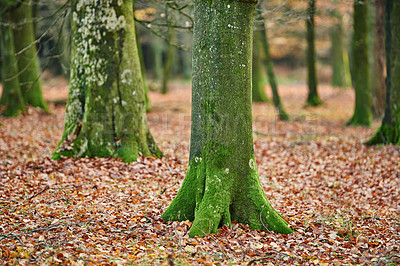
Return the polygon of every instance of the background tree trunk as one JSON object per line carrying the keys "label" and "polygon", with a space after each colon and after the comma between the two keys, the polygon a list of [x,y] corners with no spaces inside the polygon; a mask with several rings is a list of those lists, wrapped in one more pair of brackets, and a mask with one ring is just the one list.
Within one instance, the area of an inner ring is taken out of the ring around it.
{"label": "background tree trunk", "polygon": [[26,0],[21,2],[18,6],[10,9],[10,18],[13,24],[14,45],[15,51],[17,54],[17,60],[19,72],[19,79],[21,90],[25,103],[33,106],[41,108],[47,112],[48,110],[47,106],[43,98],[40,81],[40,72],[35,40],[33,23],[32,22],[32,0]]}
{"label": "background tree trunk", "polygon": [[190,156],[188,171],[178,194],[162,216],[163,220],[189,220],[193,221],[189,236],[199,236],[209,233],[216,233],[218,226],[231,225],[231,220],[250,225],[252,229],[269,230],[284,233],[292,233],[287,224],[272,207],[267,200],[259,179],[254,155],[252,129],[251,86],[253,19],[256,0],[208,0],[195,0],[195,16],[193,60],[192,120]]}
{"label": "background tree trunk", "polygon": [[[14,49],[14,45],[13,34],[10,23],[1,23],[0,28],[0,32],[2,65],[1,69],[2,75],[2,84],[3,88],[2,95],[0,101],[0,105],[4,110],[1,114],[5,116],[18,116],[21,111],[25,111],[24,101],[21,92],[18,71],[18,67]],[[8,18],[9,14],[5,13],[4,17]],[[1,5],[0,6],[2,8],[6,8]]]}
{"label": "background tree trunk", "polygon": [[52,158],[59,159],[62,155],[70,157],[100,157],[109,156],[122,158],[126,163],[136,160],[140,151],[143,155],[161,155],[148,129],[145,108],[145,96],[136,41],[133,14],[133,0],[105,2],[73,0],[71,5],[72,23],[71,21],[72,40],[70,90],[66,110],[64,133],[57,149]]}
{"label": "background tree trunk", "polygon": [[261,41],[265,57],[264,63],[266,67],[268,78],[271,88],[273,96],[273,103],[280,120],[285,121],[290,120],[290,117],[286,112],[281,101],[280,97],[278,93],[277,84],[273,67],[273,64],[272,59],[270,53],[269,45],[268,34],[265,27],[265,24],[263,23],[260,33],[261,37]]}
{"label": "background tree trunk", "polygon": [[385,60],[385,38],[381,37],[385,35],[385,23],[384,19],[385,15],[385,1],[381,0],[375,0],[375,12],[374,31],[372,32],[374,40],[374,45],[371,50],[373,50],[374,63],[374,67],[371,72],[373,76],[371,80],[374,80],[374,83],[372,87],[372,114],[374,118],[380,118],[384,112],[385,106],[386,90],[385,79],[386,75]]}
{"label": "background tree trunk", "polygon": [[142,77],[145,95],[146,108],[146,112],[149,112],[151,109],[151,105],[150,100],[148,96],[148,90],[149,90],[146,77],[146,70],[144,62],[143,52],[142,47],[140,41],[140,31],[135,22],[136,43],[138,51],[139,58],[141,71],[141,75]]}
{"label": "background tree trunk", "polygon": [[154,78],[156,82],[160,82],[162,79],[162,72],[163,68],[162,57],[164,49],[164,45],[163,43],[158,36],[153,36],[152,39],[151,44],[151,48],[153,52],[153,72]]}
{"label": "background tree trunk", "polygon": [[366,144],[370,145],[379,144],[389,144],[391,143],[400,145],[400,15],[400,4],[395,0],[386,0],[385,12],[386,16],[386,64],[387,68],[386,91],[386,101],[385,112],[381,126],[370,140]]}
{"label": "background tree trunk", "polygon": [[337,22],[331,27],[330,32],[331,46],[332,74],[332,86],[337,87],[346,87],[346,69],[344,59],[343,35],[342,15],[339,10],[335,10],[331,12],[333,18],[337,19]]}
{"label": "background tree trunk", "polygon": [[270,102],[265,92],[265,87],[266,81],[263,69],[261,54],[260,32],[255,30],[254,34],[252,60],[253,60],[252,67],[252,102]]}
{"label": "background tree trunk", "polygon": [[353,47],[353,64],[355,95],[356,93],[355,102],[355,108],[353,116],[347,123],[347,125],[360,125],[370,127],[372,119],[371,106],[371,93],[369,76],[368,47],[368,26],[367,28],[368,5],[366,0],[354,0],[354,24]]}
{"label": "background tree trunk", "polygon": [[308,80],[307,78],[308,86],[308,96],[306,106],[318,106],[322,104],[322,102],[318,96],[317,87],[316,59],[315,44],[314,16],[316,11],[315,0],[309,0],[309,5],[307,13],[308,13],[308,17],[306,21],[307,29],[307,52],[306,56],[307,60]]}
{"label": "background tree trunk", "polygon": [[175,53],[175,47],[173,44],[175,41],[176,33],[174,28],[170,27],[168,29],[168,42],[169,40],[165,57],[165,62],[163,71],[162,86],[161,90],[162,94],[166,94],[168,90],[168,81],[169,81],[172,68],[172,65],[174,61]]}

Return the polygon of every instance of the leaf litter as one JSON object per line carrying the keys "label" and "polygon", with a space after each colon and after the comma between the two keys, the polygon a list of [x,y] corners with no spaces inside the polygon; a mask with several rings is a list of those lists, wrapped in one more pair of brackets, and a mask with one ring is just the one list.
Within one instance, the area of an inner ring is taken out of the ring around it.
{"label": "leaf litter", "polygon": [[[166,96],[150,91],[153,109],[148,115],[150,128],[162,151],[166,154],[166,158],[152,158],[140,157],[137,162],[126,164],[120,160],[111,158],[85,158],[54,161],[50,158],[62,134],[65,105],[51,104],[51,116],[30,107],[27,114],[11,119],[1,118],[0,137],[0,260],[5,264],[56,264],[91,265],[100,264],[167,265],[182,264],[257,265],[330,265],[353,264],[394,265],[400,262],[400,148],[395,146],[366,147],[362,143],[376,131],[379,121],[370,129],[355,127],[346,128],[342,126],[351,115],[354,94],[349,90],[342,92],[324,85],[320,87],[321,96],[325,103],[322,107],[305,109],[299,103],[305,102],[306,90],[304,85],[292,85],[280,86],[282,99],[294,119],[289,122],[277,122],[272,105],[254,103],[253,114],[256,158],[261,182],[268,199],[296,231],[291,236],[252,230],[245,225],[234,222],[232,228],[223,227],[216,234],[198,238],[188,238],[191,222],[164,222],[159,217],[176,194],[183,180],[188,162],[190,130],[190,86],[176,83]],[[67,95],[66,87],[53,85],[45,87],[46,100],[58,100],[57,95]]]}

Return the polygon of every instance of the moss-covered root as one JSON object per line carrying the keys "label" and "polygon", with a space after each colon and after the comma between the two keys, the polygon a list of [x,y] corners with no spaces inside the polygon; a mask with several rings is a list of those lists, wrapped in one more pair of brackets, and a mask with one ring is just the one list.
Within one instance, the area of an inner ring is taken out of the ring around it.
{"label": "moss-covered root", "polygon": [[194,166],[190,167],[189,165],[188,171],[183,182],[181,187],[178,193],[173,200],[169,206],[164,212],[161,217],[164,221],[182,221],[187,220],[194,221],[194,212],[196,204],[196,200],[195,196],[196,190],[195,185],[197,177],[197,171]]}
{"label": "moss-covered root", "polygon": [[249,225],[253,229],[257,229],[265,231],[273,231],[279,233],[288,234],[292,232],[287,223],[273,208],[267,200],[263,191],[256,171],[252,171],[249,175],[239,180],[240,173],[228,169],[222,170],[213,167],[207,168],[205,163],[192,162],[179,192],[161,218],[168,221],[176,221],[188,220],[193,221],[189,236],[203,236],[210,233],[216,233],[218,228],[224,225],[231,226],[232,220]]}
{"label": "moss-covered root", "polygon": [[365,144],[370,146],[380,144],[391,144],[400,145],[400,126],[395,127],[388,125],[382,125],[377,131],[372,138],[368,140]]}
{"label": "moss-covered root", "polygon": [[264,231],[272,231],[284,234],[288,234],[292,233],[292,229],[288,225],[288,224],[271,205],[268,201],[262,188],[259,177],[256,170],[246,177],[247,181],[238,183],[236,189],[237,193],[235,194],[233,203],[231,207],[231,214],[232,220],[235,220],[241,223],[248,224],[252,229],[256,229]]}

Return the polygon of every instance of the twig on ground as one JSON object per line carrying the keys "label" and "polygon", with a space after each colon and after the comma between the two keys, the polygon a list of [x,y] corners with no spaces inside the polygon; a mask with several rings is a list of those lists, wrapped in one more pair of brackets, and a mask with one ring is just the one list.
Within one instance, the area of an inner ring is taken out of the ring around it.
{"label": "twig on ground", "polygon": [[83,186],[87,184],[79,184],[81,185],[77,185],[66,187],[53,187],[48,189],[54,190],[58,190],[69,189],[78,188]]}
{"label": "twig on ground", "polygon": [[22,201],[22,203],[26,201],[28,201],[39,195],[43,193],[49,189],[51,188],[48,186],[47,186],[39,192],[26,199]]}
{"label": "twig on ground", "polygon": [[[281,260],[281,258],[276,258],[278,257],[271,255],[267,255],[269,256],[265,256],[258,258],[253,259],[249,261],[247,265],[252,265],[252,264],[257,262],[258,261],[262,261],[268,259],[277,259]],[[273,254],[275,253],[273,252],[267,252]]]}
{"label": "twig on ground", "polygon": [[48,203],[49,204],[50,204],[60,201],[64,201],[68,203],[70,200],[71,199],[65,198],[60,198],[55,200],[54,200]]}
{"label": "twig on ground", "polygon": [[15,238],[18,240],[25,246],[22,242],[22,241],[19,237],[21,236],[30,234],[35,232],[52,230],[53,229],[63,226],[68,226],[77,225],[85,223],[85,224],[93,222],[95,222],[98,220],[91,220],[83,222],[67,223],[59,223],[45,227],[37,228],[27,231],[23,233],[15,234],[14,233],[0,234],[0,241],[7,238]]}

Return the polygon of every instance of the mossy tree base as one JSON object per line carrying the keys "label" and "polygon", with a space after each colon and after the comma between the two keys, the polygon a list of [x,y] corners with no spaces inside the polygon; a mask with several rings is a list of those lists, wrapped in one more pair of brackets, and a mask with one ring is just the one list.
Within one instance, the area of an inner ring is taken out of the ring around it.
{"label": "mossy tree base", "polygon": [[64,132],[58,147],[53,155],[53,159],[59,159],[63,156],[70,157],[103,157],[107,156],[121,158],[127,163],[137,159],[139,152],[146,156],[162,156],[150,133],[147,125],[145,95],[139,58],[136,42],[133,15],[133,1],[103,1],[100,5],[97,1],[73,0],[72,5],[72,18],[71,29],[72,33],[70,90],[66,110]]}
{"label": "mossy tree base", "polygon": [[318,95],[314,94],[315,95],[309,95],[307,99],[306,106],[307,107],[315,107],[323,105],[323,101],[320,99]]}
{"label": "mossy tree base", "polygon": [[278,107],[276,112],[278,113],[278,116],[281,121],[289,121],[291,120],[290,117],[283,108],[283,107],[280,108]]}
{"label": "mossy tree base", "polygon": [[225,225],[230,226],[233,220],[250,225],[252,229],[269,230],[286,234],[293,232],[285,221],[270,205],[265,195],[258,174],[254,154],[252,130],[251,86],[253,19],[256,1],[222,0],[195,0],[195,10],[193,64],[192,115],[190,160],[187,174],[177,195],[162,216],[163,220],[189,220],[193,222],[190,232],[191,237],[217,232],[218,227]]}
{"label": "mossy tree base", "polygon": [[189,235],[192,237],[197,236],[202,236],[209,233],[216,233],[218,228],[224,225],[231,226],[231,221],[236,221],[240,223],[247,224],[253,229],[274,231],[279,233],[288,234],[292,232],[287,223],[276,211],[270,204],[267,199],[261,185],[255,164],[254,158],[250,159],[246,169],[238,169],[232,164],[232,160],[221,150],[215,149],[215,151],[207,154],[203,157],[197,157],[189,163],[189,167],[185,179],[179,192],[167,210],[163,213],[162,217],[164,220],[177,221],[189,220],[193,222]]}
{"label": "mossy tree base", "polygon": [[354,114],[350,120],[346,122],[345,126],[356,126],[371,127],[372,117],[371,113],[367,114],[369,113],[367,111],[363,112],[360,109],[358,112]]}
{"label": "mossy tree base", "polygon": [[386,97],[385,112],[381,126],[370,140],[366,142],[367,145],[384,144],[391,144],[400,145],[400,64],[400,18],[398,14],[400,13],[400,4],[394,0],[388,0],[385,2],[386,36],[385,34],[387,75],[386,82]]}
{"label": "mossy tree base", "polygon": [[400,145],[400,124],[396,126],[384,125],[380,127],[372,138],[365,143],[367,145],[375,145],[379,144],[390,145],[388,144]]}

